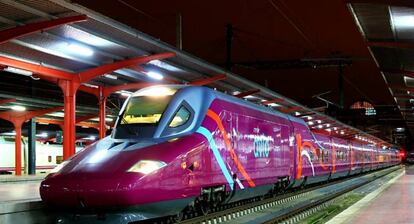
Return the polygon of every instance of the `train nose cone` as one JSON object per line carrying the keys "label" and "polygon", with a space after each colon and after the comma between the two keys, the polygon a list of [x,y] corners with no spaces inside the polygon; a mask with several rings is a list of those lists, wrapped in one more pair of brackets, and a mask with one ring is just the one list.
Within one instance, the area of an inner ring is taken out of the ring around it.
{"label": "train nose cone", "polygon": [[72,175],[72,177],[64,176],[57,178],[51,178],[46,180],[41,183],[40,190],[41,196],[44,201],[49,204],[58,206],[69,207],[88,208],[103,207],[122,206],[130,204],[130,193],[136,184],[139,178],[137,175],[132,176],[130,175],[78,175],[76,176]]}

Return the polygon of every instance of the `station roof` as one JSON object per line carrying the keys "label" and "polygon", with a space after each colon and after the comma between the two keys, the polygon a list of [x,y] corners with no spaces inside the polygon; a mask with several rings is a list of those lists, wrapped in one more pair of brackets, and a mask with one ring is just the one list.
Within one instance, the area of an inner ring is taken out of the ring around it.
{"label": "station roof", "polygon": [[[32,80],[39,78],[36,71],[22,83],[16,77],[16,71],[11,70],[16,63],[10,63],[8,59],[16,60],[72,73],[77,73],[103,65],[139,56],[172,53],[176,56],[159,60],[153,60],[142,65],[120,69],[94,79],[83,85],[93,88],[99,86],[113,86],[136,82],[156,82],[150,74],[155,71],[164,75],[163,83],[187,83],[225,75],[226,77],[208,85],[214,88],[302,118],[308,122],[317,121],[311,128],[327,131],[334,135],[352,137],[358,136],[361,140],[379,143],[388,146],[386,142],[338,121],[322,113],[313,110],[276,92],[281,92],[302,102],[311,101],[314,94],[327,90],[332,92],[332,101],[336,100],[336,88],[338,63],[345,68],[347,84],[346,88],[348,104],[363,96],[375,105],[393,104],[393,100],[364,42],[352,20],[352,16],[343,1],[333,1],[327,6],[320,2],[305,3],[329,13],[325,14],[306,11],[307,6],[299,3],[279,3],[271,1],[238,4],[234,1],[201,3],[182,3],[178,1],[163,2],[164,7],[154,7],[159,1],[140,2],[139,10],[131,1],[102,2],[82,1],[85,7],[62,0],[30,0],[22,1],[0,0],[0,30],[41,22],[87,15],[87,20],[60,26],[13,39],[0,45],[0,64],[8,73],[1,77],[0,98],[5,99],[16,98],[17,102],[1,105],[0,110],[7,110],[11,105],[22,104],[32,109],[62,105],[60,90],[55,84],[40,80]],[[224,64],[223,39],[226,23],[232,23],[236,31],[233,73],[218,66]],[[175,26],[170,30],[169,24],[178,12],[182,13],[183,23],[184,52],[169,44],[174,44]],[[81,92],[77,112],[79,116],[97,113],[96,98]],[[111,106],[109,117],[115,116],[120,104],[117,94]],[[47,114],[45,118],[61,117],[59,113]],[[105,14],[100,14],[89,9],[93,8]],[[147,32],[156,38],[136,30]],[[264,31],[270,35],[261,36]],[[212,7],[221,3],[222,7]],[[210,63],[198,57],[207,59]]]}

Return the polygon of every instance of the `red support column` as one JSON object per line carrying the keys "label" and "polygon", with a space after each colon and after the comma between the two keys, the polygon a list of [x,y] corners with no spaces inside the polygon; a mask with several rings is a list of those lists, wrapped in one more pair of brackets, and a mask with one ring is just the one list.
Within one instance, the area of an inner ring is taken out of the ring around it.
{"label": "red support column", "polygon": [[20,122],[14,122],[15,134],[15,175],[20,176],[21,174],[22,169],[21,162],[22,164],[21,157],[21,140],[22,130],[21,132],[22,127],[22,123]]}
{"label": "red support column", "polygon": [[66,160],[75,153],[76,128],[76,92],[79,87],[79,83],[73,80],[59,80],[59,84],[64,94],[64,118],[63,141],[63,159]]}
{"label": "red support column", "polygon": [[106,119],[105,121],[106,115],[106,103],[107,97],[104,93],[104,87],[100,86],[99,89],[100,94],[99,97],[99,138],[101,139],[105,137],[106,137]]}

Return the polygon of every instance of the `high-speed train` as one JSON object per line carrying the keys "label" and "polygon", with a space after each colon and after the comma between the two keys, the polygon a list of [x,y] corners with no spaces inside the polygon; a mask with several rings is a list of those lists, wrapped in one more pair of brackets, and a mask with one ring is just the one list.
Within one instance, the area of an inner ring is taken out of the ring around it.
{"label": "high-speed train", "polygon": [[[159,215],[175,214],[189,207],[203,207],[255,197],[288,188],[292,188],[364,172],[398,164],[400,160],[397,150],[386,150],[372,144],[313,133],[304,120],[204,87],[177,85],[169,85],[144,88],[130,96],[121,109],[116,125],[111,135],[87,147],[63,163],[44,179],[40,187],[41,198],[47,204],[56,207],[64,207],[66,211],[87,211],[91,214],[103,213],[117,222],[126,222]],[[114,214],[111,209],[124,212]],[[130,211],[139,211],[139,215]]]}

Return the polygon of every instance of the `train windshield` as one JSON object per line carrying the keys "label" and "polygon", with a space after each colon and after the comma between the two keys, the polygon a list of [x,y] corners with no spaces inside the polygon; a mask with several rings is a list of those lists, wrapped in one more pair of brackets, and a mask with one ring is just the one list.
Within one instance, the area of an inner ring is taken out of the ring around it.
{"label": "train windshield", "polygon": [[151,137],[159,123],[163,114],[177,89],[165,87],[152,87],[154,88],[149,88],[142,91],[138,92],[131,97],[123,112],[120,117],[115,136],[120,138],[129,136],[140,137]]}

